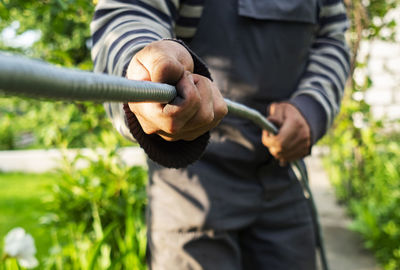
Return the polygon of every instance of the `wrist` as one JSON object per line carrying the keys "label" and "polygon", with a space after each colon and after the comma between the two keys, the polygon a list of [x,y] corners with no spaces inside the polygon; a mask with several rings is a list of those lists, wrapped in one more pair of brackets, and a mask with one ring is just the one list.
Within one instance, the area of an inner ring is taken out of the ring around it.
{"label": "wrist", "polygon": [[324,110],[320,103],[319,103],[311,97],[304,95],[299,95],[290,100],[290,103],[297,108],[300,113],[302,114],[308,125],[310,129],[311,137],[311,144],[313,145],[325,134],[326,130],[327,122],[327,118]]}

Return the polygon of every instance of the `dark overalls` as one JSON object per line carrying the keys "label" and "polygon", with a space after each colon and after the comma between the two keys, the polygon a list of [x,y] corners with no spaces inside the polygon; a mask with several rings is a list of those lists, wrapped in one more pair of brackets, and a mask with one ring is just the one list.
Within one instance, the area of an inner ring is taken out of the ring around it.
{"label": "dark overalls", "polygon": [[[211,141],[201,160],[185,169],[178,170],[162,168],[150,161],[149,168],[149,197],[148,218],[150,262],[150,269],[176,270],[185,269],[228,270],[266,270],[315,269],[315,241],[310,211],[301,187],[289,167],[280,167],[261,143],[261,129],[246,120],[228,115],[212,133]],[[224,96],[256,109],[265,114],[268,105],[272,102],[287,100],[295,90],[307,63],[310,46],[313,40],[317,19],[317,0],[206,0],[205,7],[196,35],[189,45],[208,65],[215,81]]]}

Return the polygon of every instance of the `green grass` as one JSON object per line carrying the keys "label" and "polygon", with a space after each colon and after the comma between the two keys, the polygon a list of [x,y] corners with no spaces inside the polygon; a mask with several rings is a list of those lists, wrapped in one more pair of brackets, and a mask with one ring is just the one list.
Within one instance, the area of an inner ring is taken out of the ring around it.
{"label": "green grass", "polygon": [[44,204],[41,199],[48,193],[48,187],[52,184],[54,177],[52,174],[35,174],[13,173],[0,173],[0,254],[2,253],[4,238],[8,231],[16,227],[22,227],[34,237],[37,250],[37,258],[40,260],[47,254],[51,244],[50,236],[45,227],[39,225],[39,218],[45,213]]}

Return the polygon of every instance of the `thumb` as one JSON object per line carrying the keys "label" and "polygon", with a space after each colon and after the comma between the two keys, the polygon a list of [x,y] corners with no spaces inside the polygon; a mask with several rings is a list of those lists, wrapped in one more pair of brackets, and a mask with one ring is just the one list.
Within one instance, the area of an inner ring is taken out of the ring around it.
{"label": "thumb", "polygon": [[269,115],[267,118],[267,119],[278,127],[280,127],[283,125],[284,119],[284,113],[280,106],[276,103],[272,103],[269,107]]}

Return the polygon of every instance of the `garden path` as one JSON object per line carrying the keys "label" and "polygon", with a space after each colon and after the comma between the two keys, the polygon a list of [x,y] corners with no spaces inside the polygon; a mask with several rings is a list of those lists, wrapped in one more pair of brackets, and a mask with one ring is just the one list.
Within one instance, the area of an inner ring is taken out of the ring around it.
{"label": "garden path", "polygon": [[381,269],[376,262],[372,254],[364,249],[361,237],[356,233],[348,229],[352,220],[346,215],[345,210],[341,205],[338,205],[334,195],[334,191],[322,166],[320,155],[314,155],[307,158],[306,161],[308,168],[311,187],[318,210],[320,221],[321,222],[330,270],[377,270]]}

